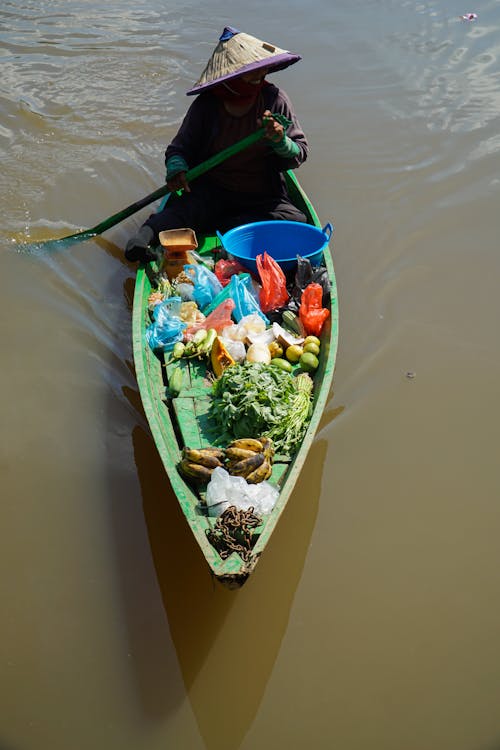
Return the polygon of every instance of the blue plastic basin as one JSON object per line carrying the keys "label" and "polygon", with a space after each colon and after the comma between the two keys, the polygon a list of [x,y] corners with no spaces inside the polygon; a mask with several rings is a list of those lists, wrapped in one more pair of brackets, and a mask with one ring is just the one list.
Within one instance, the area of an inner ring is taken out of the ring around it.
{"label": "blue plastic basin", "polygon": [[251,223],[240,226],[230,230],[223,235],[216,233],[224,249],[251,271],[257,271],[255,258],[266,251],[285,270],[292,268],[297,264],[297,255],[306,258],[314,265],[320,265],[322,260],[323,252],[329,241],[333,231],[333,226],[328,222],[323,229],[307,224],[299,222],[277,220]]}

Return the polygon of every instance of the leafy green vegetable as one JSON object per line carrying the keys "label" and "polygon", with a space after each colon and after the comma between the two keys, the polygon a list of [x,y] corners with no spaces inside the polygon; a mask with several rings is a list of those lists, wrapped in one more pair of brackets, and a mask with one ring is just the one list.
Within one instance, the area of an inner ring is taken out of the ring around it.
{"label": "leafy green vegetable", "polygon": [[286,371],[259,363],[245,363],[229,366],[214,384],[209,416],[222,432],[221,441],[234,438],[268,436],[272,437],[277,452],[292,453],[304,435],[312,410],[311,403],[312,381],[307,375],[307,382],[302,374],[295,378]]}
{"label": "leafy green vegetable", "polygon": [[311,398],[313,386],[313,382],[310,376],[306,373],[302,373],[293,379],[295,390],[289,405],[289,411],[287,419],[273,426],[266,435],[272,439],[276,445],[281,445],[283,452],[287,453],[292,452],[296,445],[302,440],[308,425],[312,411],[312,403]]}

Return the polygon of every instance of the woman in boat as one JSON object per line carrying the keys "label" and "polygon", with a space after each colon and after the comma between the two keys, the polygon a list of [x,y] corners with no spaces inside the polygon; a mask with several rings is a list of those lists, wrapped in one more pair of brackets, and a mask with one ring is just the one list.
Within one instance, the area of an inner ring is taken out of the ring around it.
{"label": "woman in boat", "polygon": [[[266,80],[266,74],[285,68],[301,59],[299,56],[226,26],[213,54],[197,84],[187,94],[198,95],[189,108],[178,132],[166,150],[167,186],[171,192],[182,190],[182,197],[167,202],[162,210],[151,215],[136,234],[127,243],[124,256],[131,261],[147,261],[156,257],[153,248],[157,245],[159,231],[189,227],[198,232],[218,230],[222,232],[240,224],[266,220],[306,221],[305,215],[293,205],[287,193],[283,172],[300,166],[307,158],[308,144],[288,96],[284,91]],[[265,129],[264,138],[226,160],[189,185],[185,172],[255,131],[263,122]],[[271,114],[283,114],[291,123],[287,131]]]}

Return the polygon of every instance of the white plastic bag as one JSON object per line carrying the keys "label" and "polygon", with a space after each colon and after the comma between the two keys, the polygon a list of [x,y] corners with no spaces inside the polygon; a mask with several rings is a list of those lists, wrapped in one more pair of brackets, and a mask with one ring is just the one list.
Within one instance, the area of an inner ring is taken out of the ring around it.
{"label": "white plastic bag", "polygon": [[245,344],[241,341],[237,341],[219,336],[220,340],[232,358],[237,362],[241,362],[245,360],[246,356],[246,349]]}
{"label": "white plastic bag", "polygon": [[245,340],[249,334],[261,334],[265,332],[266,328],[266,324],[258,314],[253,313],[242,318],[237,324],[224,328],[222,332],[223,337],[236,341],[245,341]]}
{"label": "white plastic bag", "polygon": [[219,516],[231,505],[240,510],[247,510],[252,506],[257,515],[269,514],[273,508],[279,495],[278,489],[266,481],[256,484],[249,484],[243,477],[231,476],[224,468],[216,467],[213,472],[207,488],[206,499],[209,517]]}

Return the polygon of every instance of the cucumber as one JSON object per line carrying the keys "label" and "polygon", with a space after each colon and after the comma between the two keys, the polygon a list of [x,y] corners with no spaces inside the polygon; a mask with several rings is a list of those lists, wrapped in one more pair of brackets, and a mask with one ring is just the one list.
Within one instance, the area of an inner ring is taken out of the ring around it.
{"label": "cucumber", "polygon": [[290,373],[292,372],[293,368],[291,363],[287,360],[280,358],[274,357],[276,358],[271,359],[270,366],[278,367],[278,368]]}
{"label": "cucumber", "polygon": [[169,378],[168,387],[169,385],[169,392],[172,397],[174,397],[178,395],[182,389],[184,382],[184,373],[182,368],[178,365],[173,371]]}

